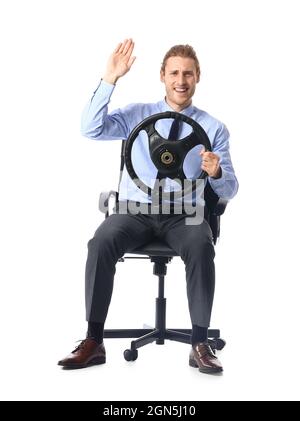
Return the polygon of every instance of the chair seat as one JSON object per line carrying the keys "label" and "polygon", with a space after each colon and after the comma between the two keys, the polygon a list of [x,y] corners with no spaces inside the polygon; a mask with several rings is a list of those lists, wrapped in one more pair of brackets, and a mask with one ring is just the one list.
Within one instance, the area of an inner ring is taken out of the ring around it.
{"label": "chair seat", "polygon": [[130,254],[147,255],[151,257],[152,256],[160,256],[171,257],[178,256],[178,254],[170,247],[169,247],[167,243],[163,241],[158,239],[154,239],[154,240],[139,247],[129,252]]}

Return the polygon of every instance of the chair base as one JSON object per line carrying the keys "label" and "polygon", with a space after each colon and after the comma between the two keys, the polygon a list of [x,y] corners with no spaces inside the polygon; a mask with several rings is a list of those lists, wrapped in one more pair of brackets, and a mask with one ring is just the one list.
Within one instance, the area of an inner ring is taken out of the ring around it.
{"label": "chair base", "polygon": [[[154,342],[159,345],[163,345],[167,339],[188,344],[191,344],[191,329],[164,329],[164,330],[153,328],[155,329],[147,329],[106,329],[104,332],[104,338],[137,338],[131,342],[131,348],[124,351],[124,358],[128,361],[133,361],[137,359],[138,355],[137,349],[147,344]],[[220,330],[216,329],[208,329],[208,340],[213,350],[221,350],[225,345],[225,341],[220,338]]]}
{"label": "chair base", "polygon": [[[135,341],[137,342],[145,336],[151,334],[154,338],[152,342],[157,339],[162,340],[168,339],[189,344],[191,343],[191,329],[179,329],[177,328],[167,329],[164,331],[160,331],[159,329],[151,328],[144,328],[140,329],[106,329],[104,332],[104,338],[139,338]],[[216,339],[220,338],[220,329],[208,329],[208,337],[212,339]],[[138,348],[142,345],[135,347]],[[164,342],[160,343],[163,344]]]}

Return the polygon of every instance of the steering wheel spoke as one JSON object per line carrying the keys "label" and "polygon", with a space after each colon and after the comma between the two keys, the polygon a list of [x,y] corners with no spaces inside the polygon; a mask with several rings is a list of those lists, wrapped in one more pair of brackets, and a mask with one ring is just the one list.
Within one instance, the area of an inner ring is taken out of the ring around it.
{"label": "steering wheel spoke", "polygon": [[199,141],[199,135],[196,134],[194,130],[192,133],[191,133],[186,137],[180,140],[178,143],[182,149],[182,150],[186,151],[186,153],[188,152],[196,146],[200,144]]}
{"label": "steering wheel spoke", "polygon": [[160,135],[155,128],[155,122],[154,122],[152,123],[151,123],[143,129],[146,131],[146,132],[148,136],[149,150],[151,155],[155,149],[164,143],[165,139],[160,136]]}
{"label": "steering wheel spoke", "polygon": [[182,168],[180,168],[170,173],[168,173],[167,177],[171,179],[176,182],[179,182],[180,184],[184,184],[183,183],[186,178],[186,176]]}

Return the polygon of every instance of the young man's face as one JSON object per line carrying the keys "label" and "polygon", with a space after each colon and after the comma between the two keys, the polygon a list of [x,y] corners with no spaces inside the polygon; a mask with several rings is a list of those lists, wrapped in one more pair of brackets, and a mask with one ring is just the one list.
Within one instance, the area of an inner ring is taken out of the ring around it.
{"label": "young man's face", "polygon": [[171,57],[167,60],[164,72],[161,72],[161,81],[165,84],[166,90],[166,101],[175,111],[179,112],[191,104],[193,95],[196,89],[196,85],[199,81],[199,75],[197,74],[195,62],[192,58],[185,58],[178,56],[174,57]]}

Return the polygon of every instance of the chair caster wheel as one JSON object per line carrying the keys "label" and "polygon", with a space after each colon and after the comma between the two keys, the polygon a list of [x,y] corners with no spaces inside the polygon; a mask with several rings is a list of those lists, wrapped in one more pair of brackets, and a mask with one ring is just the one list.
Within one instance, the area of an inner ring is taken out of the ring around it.
{"label": "chair caster wheel", "polygon": [[215,353],[216,350],[220,351],[221,350],[225,347],[226,343],[222,338],[216,338],[214,339],[210,339],[208,340],[209,344],[211,347],[214,353]]}
{"label": "chair caster wheel", "polygon": [[139,351],[135,350],[126,349],[123,354],[126,361],[135,361],[138,357],[138,352]]}
{"label": "chair caster wheel", "polygon": [[215,346],[217,350],[221,350],[225,347],[226,343],[225,340],[222,339],[222,338],[219,338],[215,339]]}

